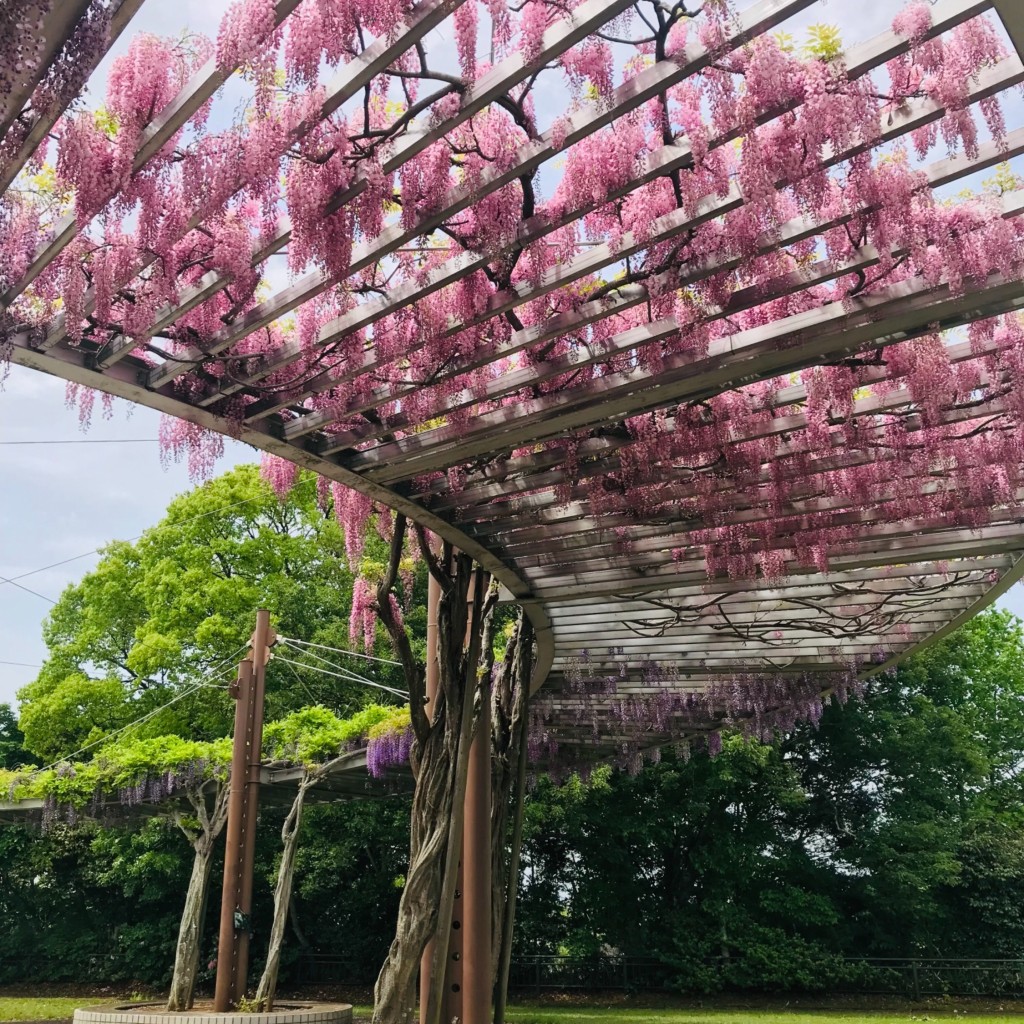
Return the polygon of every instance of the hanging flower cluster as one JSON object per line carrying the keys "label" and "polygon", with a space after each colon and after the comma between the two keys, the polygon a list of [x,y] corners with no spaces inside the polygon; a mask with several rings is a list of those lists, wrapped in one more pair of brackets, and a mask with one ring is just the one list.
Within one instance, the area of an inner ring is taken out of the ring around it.
{"label": "hanging flower cluster", "polygon": [[[616,696],[617,687],[632,678],[624,661],[617,672],[593,676],[590,655],[583,651],[566,672],[561,692],[541,691],[530,703],[529,759],[535,770],[545,771],[557,779],[572,771],[586,774],[596,761],[604,759],[633,774],[660,757],[660,748],[671,746],[687,758],[694,745],[705,749],[712,758],[721,750],[721,731],[735,730],[745,737],[766,742],[806,721],[817,726],[826,704],[861,696],[866,688],[853,667],[849,671],[823,675],[749,673],[720,678],[698,689],[676,665],[646,659],[641,672],[647,693]],[[591,727],[589,736],[580,729],[587,724]]]}
{"label": "hanging flower cluster", "polygon": [[[830,572],[882,530],[976,529],[1016,517],[1024,494],[1024,336],[1015,312],[944,332],[957,318],[879,338],[869,325],[895,312],[994,288],[1024,274],[1020,184],[1007,169],[977,194],[947,202],[937,188],[997,161],[1009,138],[993,78],[1013,79],[1002,32],[984,16],[963,20],[916,0],[895,14],[892,39],[869,45],[876,58],[853,63],[827,32],[804,50],[767,31],[748,39],[732,4],[610,3],[582,40],[566,19],[593,16],[588,4],[468,0],[453,6],[450,54],[426,40],[434,8],[401,0],[301,0],[286,19],[272,0],[236,0],[214,40],[138,37],[112,64],[102,106],[65,113],[49,155],[43,148],[0,202],[0,273],[6,333],[22,323],[104,371],[123,357],[164,398],[202,407],[228,430],[267,430],[451,518],[520,570],[586,574],[601,567],[664,566],[717,578],[782,580],[793,572]],[[233,118],[211,118],[212,100],[171,117],[188,83],[210,61],[220,77],[240,72],[247,98]],[[374,504],[360,491],[332,482],[319,495],[339,519],[352,569],[360,565]],[[160,431],[164,457],[187,457],[194,475],[210,471],[222,436],[179,420]],[[367,581],[358,582],[350,622],[351,641],[373,646],[378,597]],[[521,511],[542,514],[552,545],[536,552],[501,521]],[[24,77],[39,55],[0,34],[2,73]],[[94,3],[69,56],[100,32],[109,7]],[[268,259],[287,253],[288,288],[266,295]],[[268,460],[263,472],[280,495],[296,481],[286,461]],[[63,97],[74,75],[61,56],[50,93]],[[87,422],[93,401],[83,387],[71,392]],[[27,3],[20,16],[38,20],[47,5]],[[571,540],[580,519],[589,524],[585,546]],[[385,615],[401,620],[392,594]]]}

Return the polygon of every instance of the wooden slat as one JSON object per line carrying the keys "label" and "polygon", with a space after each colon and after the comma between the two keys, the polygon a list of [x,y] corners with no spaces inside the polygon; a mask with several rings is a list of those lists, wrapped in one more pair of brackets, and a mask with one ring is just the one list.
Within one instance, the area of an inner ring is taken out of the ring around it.
{"label": "wooden slat", "polygon": [[[43,111],[33,111],[34,118],[21,143],[0,168],[0,195],[7,190],[65,111],[67,106],[75,97],[69,97],[66,103],[49,103]],[[127,27],[145,0],[120,0],[111,17],[106,50],[97,49],[83,58],[87,63],[86,72],[90,75],[105,54]],[[56,0],[58,6],[67,6],[60,0]]]}
{"label": "wooden slat", "polygon": [[[1024,550],[1024,524],[984,526],[976,531],[956,529],[938,530],[919,536],[905,536],[888,539],[877,536],[855,546],[857,550],[830,558],[830,570],[838,574],[846,570],[887,566],[908,562],[929,561],[1012,553]],[[532,584],[535,593],[545,604],[576,599],[584,590],[594,597],[646,593],[662,590],[683,579],[693,581],[707,577],[703,566],[667,563],[626,574],[618,570],[586,574],[582,577],[564,576],[553,579],[533,579]],[[813,566],[800,564],[791,558],[786,565],[787,575],[792,576],[815,571]],[[734,581],[738,588],[744,581]]]}
{"label": "wooden slat", "polygon": [[[571,262],[545,273],[538,284],[523,284],[510,291],[496,293],[483,313],[461,323],[448,334],[479,324],[619,262],[652,245],[666,241],[743,205],[744,198],[736,185],[725,198],[708,197],[691,218],[680,210],[662,217],[640,243],[628,231],[614,248],[604,245],[595,247]],[[362,303],[321,332],[317,344],[335,343],[441,288],[452,284],[484,265],[488,258],[463,254],[427,275],[424,281],[392,289],[386,298]],[[315,378],[313,382],[277,401],[265,400],[255,412],[261,416],[294,403],[297,397],[318,393],[382,366],[373,347],[368,347],[359,358],[350,358],[332,372]],[[944,109],[932,101],[918,101],[897,117],[886,117],[881,127],[883,141],[895,138],[942,116]],[[986,71],[971,89],[973,97],[980,100],[1024,79],[1017,58],[1008,58],[1000,67]],[[296,345],[284,346],[245,381],[251,383],[261,379],[273,369],[288,365],[301,354]],[[679,287],[740,264],[741,258],[711,261],[686,271]],[[817,233],[812,220],[795,221],[792,237],[775,236],[763,247],[766,252]],[[1008,159],[1015,150],[991,143],[981,161],[982,165]],[[825,161],[828,167],[869,147],[857,145]],[[471,359],[476,366],[508,354],[503,346],[489,359]],[[240,382],[222,390],[219,395],[232,394],[244,386]],[[825,226],[833,226],[853,218],[854,213],[833,220]],[[1021,139],[1011,140],[1017,151],[1024,151]],[[632,183],[624,193],[636,186]]]}
{"label": "wooden slat", "polygon": [[727,598],[741,594],[755,601],[772,602],[797,599],[802,595],[835,585],[882,587],[888,585],[905,586],[911,595],[924,579],[940,580],[958,573],[997,573],[1013,565],[1013,558],[1006,554],[976,558],[966,558],[945,562],[907,562],[884,567],[823,573],[811,570],[799,575],[791,575],[783,582],[758,578],[738,581],[726,578],[693,578],[687,582],[679,581],[618,598],[606,595],[592,596],[582,591],[572,597],[550,602],[551,615],[559,617],[596,614],[618,614],[624,616],[639,607],[650,607],[646,602],[682,600],[700,602],[717,595]]}
{"label": "wooden slat", "polygon": [[[507,342],[476,349],[472,354],[453,360],[449,369],[438,374],[431,383],[439,383],[527,348],[573,332],[605,318],[630,309],[647,300],[650,291],[645,286],[637,285],[618,290],[600,301],[585,304],[577,311],[559,314],[513,334]],[[932,188],[940,187],[1024,153],[1024,128],[1009,132],[1004,144],[982,143],[976,157],[959,156],[938,161],[922,169]],[[358,396],[338,409],[310,413],[285,425],[289,437],[297,437],[337,420],[343,420],[423,388],[418,382],[403,386],[375,389],[369,396]],[[781,227],[778,234],[764,244],[760,251],[765,252],[821,233],[873,208],[867,207],[839,217],[826,220],[798,218]],[[662,274],[651,281],[659,286],[684,287],[713,273],[738,267],[742,258],[734,257],[686,267],[677,275]],[[381,434],[381,430],[368,425],[328,435],[317,448],[322,454],[330,454]],[[249,407],[245,418],[253,421],[294,404],[294,392],[286,392],[284,396],[264,398]],[[326,370],[312,379],[302,390],[302,394],[316,394],[336,386],[342,375]],[[350,366],[343,376],[347,379],[353,370]]]}
{"label": "wooden slat", "polygon": [[595,630],[591,627],[572,630],[559,623],[559,652],[580,645],[592,653],[619,647],[626,649],[667,644],[683,652],[704,649],[707,644],[729,645],[739,642],[772,646],[819,638],[838,644],[849,642],[869,642],[873,644],[892,636],[898,637],[898,631],[908,624],[932,628],[949,620],[951,612],[959,611],[967,600],[980,594],[985,588],[950,592],[952,596],[936,602],[931,610],[921,609],[890,616],[892,623],[884,629],[869,622],[856,632],[852,624],[847,633],[839,623],[808,609],[796,618],[780,615],[778,622],[770,615],[710,623],[686,621],[656,629]]}
{"label": "wooden slat", "polygon": [[[581,533],[578,523],[601,524],[595,527],[604,537],[620,527],[632,530],[658,529],[683,520],[698,522],[698,510],[681,503],[715,495],[722,499],[735,492],[737,481],[724,473],[716,479],[710,493],[696,483],[707,475],[687,468],[665,467],[661,472],[655,467],[632,483],[651,490],[647,522],[639,523],[624,500],[615,508],[603,508],[597,514],[585,494],[569,493],[567,501],[551,490],[516,497],[488,506],[461,510],[453,519],[465,523],[477,537],[491,536],[512,556],[519,548],[535,551],[548,540],[573,542]],[[886,426],[882,424],[866,432],[882,450],[876,450],[869,441],[862,446],[846,448],[840,429],[832,431],[832,444],[816,447],[807,439],[780,444],[769,461],[762,461],[758,477],[746,476],[733,508],[736,512],[762,506],[771,493],[768,489],[774,480],[792,483],[794,501],[829,496],[824,488],[832,473],[870,464],[891,464],[894,478],[908,474],[901,460],[922,446],[909,443],[905,454],[885,449]],[[1003,398],[946,413],[941,420],[945,424],[985,425],[993,415],[1001,418],[1007,407]],[[957,478],[953,467],[936,465],[927,484],[939,485]],[[771,469],[771,462],[796,455],[814,455],[808,464],[800,460],[780,474]],[[966,463],[955,468],[960,472],[973,468],[986,473],[990,467]],[[998,428],[990,427],[992,433],[1017,430],[1016,425],[1001,423]],[[720,499],[711,514],[722,514],[731,507]],[[920,421],[903,425],[909,433],[926,428]],[[587,476],[600,475],[598,467],[588,466]],[[758,493],[758,501],[747,499]]]}
{"label": "wooden slat", "polygon": [[[393,37],[376,40],[339,70],[326,88],[324,98],[316,114],[297,125],[290,138],[292,143],[304,137],[321,121],[329,117],[367,85],[399,56],[443,21],[463,0],[423,0],[409,15],[404,30]],[[216,283],[220,288],[228,283],[211,270],[196,287],[189,289],[189,298],[174,307],[174,316],[170,317],[166,310],[159,314],[149,330],[137,336],[115,338],[97,354],[96,365],[103,370],[117,362],[140,344],[140,338],[151,337],[161,332],[176,318],[192,309],[211,294],[210,288]],[[67,339],[66,318],[61,314],[48,330],[42,348],[49,348]],[[175,240],[179,240],[202,223],[209,211],[197,210],[188,218]],[[132,277],[140,274],[156,261],[156,255],[146,253],[134,267]],[[83,307],[86,314],[94,308],[95,292],[91,287],[84,296]],[[242,189],[247,182],[239,178],[233,194]]]}
{"label": "wooden slat", "polygon": [[[428,131],[400,139],[382,165],[385,173],[393,172],[429,145],[472,117],[500,96],[523,81],[546,63],[554,59],[630,5],[633,0],[589,0],[546,30],[538,53],[530,62],[524,62],[519,54],[508,56],[464,92],[457,112]],[[220,331],[202,351],[192,350],[181,359],[169,361],[152,371],[150,386],[158,387],[188,371],[197,359],[224,351],[242,339],[324,292],[338,278],[314,271],[246,313],[236,322]],[[393,227],[386,229],[379,238],[356,246],[348,271],[352,275],[418,235],[427,233],[444,220],[446,215],[430,215],[410,230]],[[279,251],[290,239],[290,229],[285,226],[261,252]],[[365,188],[365,177],[360,187],[347,190],[344,196],[335,197],[334,204],[348,201]],[[469,205],[478,192],[464,190],[461,209]],[[205,299],[216,290],[212,281],[204,288],[201,298]],[[176,314],[172,311],[164,316],[163,323],[170,323]]]}
{"label": "wooden slat", "polygon": [[789,317],[712,342],[703,360],[686,353],[665,357],[663,370],[656,374],[637,369],[601,377],[583,386],[477,416],[471,429],[460,433],[453,427],[438,427],[344,461],[347,466],[383,482],[391,482],[450,466],[454,447],[458,449],[458,462],[468,462],[484,454],[494,454],[551,437],[669,405],[703,398],[733,387],[801,369],[831,359],[885,345],[917,333],[950,329],[977,318],[979,305],[987,308],[986,316],[1013,311],[1024,305],[1024,283],[993,275],[983,285],[970,288],[965,295],[953,295],[946,286],[933,289],[910,280],[877,292]]}
{"label": "wooden slat", "polygon": [[[694,532],[712,530],[724,525],[746,527],[743,534],[752,538],[760,533],[758,525],[780,523],[779,538],[801,533],[815,523],[822,526],[858,525],[867,521],[896,521],[888,507],[894,502],[905,500],[907,495],[896,489],[889,488],[864,498],[852,497],[844,493],[818,495],[805,499],[797,496],[778,512],[773,509],[770,492],[739,503],[735,511],[724,510],[715,522],[683,514],[666,525],[646,527],[638,537],[627,532],[623,537],[598,536],[591,543],[579,542],[578,535],[558,535],[545,542],[525,543],[510,550],[503,546],[503,554],[523,569],[546,568],[570,563],[579,567],[594,563],[639,559],[648,554],[665,559],[672,548],[702,547],[693,538]],[[945,496],[955,502],[961,490],[947,480],[921,485],[920,498]],[[1013,502],[1024,502],[1024,489],[1016,489]],[[990,467],[978,467],[979,472],[990,471]],[[979,507],[960,504],[959,508]]]}
{"label": "wooden slat", "polygon": [[[737,617],[830,614],[849,608],[917,609],[941,598],[947,592],[986,588],[991,572],[1000,564],[994,561],[992,567],[970,573],[955,572],[947,576],[928,576],[926,584],[907,576],[881,579],[870,584],[870,589],[836,592],[832,585],[808,585],[799,589],[781,589],[776,592],[787,596],[769,597],[755,588],[745,589],[742,581],[737,581],[732,589],[720,594],[693,593],[688,596],[671,598],[658,596],[639,597],[627,602],[604,601],[590,605],[567,606],[552,603],[550,610],[551,619],[566,635],[575,628],[621,630],[625,623],[673,621],[683,615],[684,621],[724,623],[723,613],[731,620]],[[1010,563],[1004,559],[1003,568]]]}
{"label": "wooden slat", "polygon": [[[392,289],[385,300],[365,303],[321,330],[317,345],[333,343],[436,290],[453,283],[482,266],[494,256],[516,246],[528,244],[576,220],[600,204],[595,202],[578,208],[557,221],[536,217],[523,226],[518,237],[503,249],[486,254],[463,253],[422,281]],[[907,49],[908,41],[888,31],[851,51],[848,70],[853,79]],[[606,201],[625,195],[642,184],[691,162],[690,149],[684,144],[675,144],[652,155],[646,165],[628,185],[608,196]],[[625,238],[614,255],[599,246],[562,273],[548,275],[547,290],[564,286],[569,281],[629,255]],[[941,115],[940,107],[926,105],[888,119],[882,126],[883,138],[895,137],[906,132],[923,117],[929,120]],[[497,295],[485,314],[467,323],[480,322],[545,293],[543,280],[541,285]],[[258,372],[245,379],[250,383],[263,378],[271,370],[287,365],[302,354],[297,345],[286,345],[263,362]],[[935,12],[932,32],[936,34],[970,16],[958,0],[954,0]],[[359,360],[347,360],[343,374],[334,374],[335,384],[380,366],[371,347]],[[999,90],[998,76],[978,85],[979,97],[993,88]],[[764,123],[794,108],[791,104],[767,112],[761,119]],[[332,386],[319,378],[314,387],[303,387],[299,394],[308,395]],[[710,141],[713,148],[737,138],[735,130]],[[450,216],[463,207],[445,204],[439,217]],[[244,385],[235,383],[218,392],[219,397],[236,392]],[[621,113],[625,109],[617,91],[611,105]],[[634,80],[620,88],[628,101]],[[563,146],[575,141],[579,133],[573,132],[563,142]],[[845,157],[836,155],[827,161],[830,166]],[[272,405],[268,400],[260,410],[261,416]],[[512,173],[506,173],[500,183],[511,179]],[[738,193],[731,202],[743,202]],[[526,160],[533,159],[529,145]],[[730,46],[742,36],[731,37]],[[975,14],[981,6],[970,5]],[[748,12],[752,23],[755,8]],[[293,392],[288,401],[296,400]]]}
{"label": "wooden slat", "polygon": [[[540,493],[570,481],[561,465],[565,459],[565,450],[555,449],[507,461],[501,466],[500,483],[470,483],[461,490],[453,492],[447,482],[432,484],[429,488],[413,492],[435,511],[457,510],[457,517],[477,524],[503,514],[518,515],[524,500],[534,509],[560,504],[553,495]],[[796,413],[737,429],[726,418],[719,422],[721,448],[783,434],[791,435],[790,439],[780,444],[775,453],[784,456],[810,451],[809,442],[800,440],[800,433],[807,427],[805,414]],[[620,452],[635,443],[628,433],[618,437],[593,438],[581,443],[571,482],[578,483],[594,475],[617,471],[621,468]],[[913,404],[909,390],[901,388],[896,391],[853,401],[851,419],[894,411]],[[943,423],[960,422],[974,410],[979,418],[1005,411],[1004,400],[996,398],[980,406],[969,398],[965,404],[946,407]],[[1000,344],[986,341],[972,350],[970,342],[944,346],[951,365],[998,355]],[[767,403],[755,405],[755,412],[804,403],[807,397],[804,385],[793,385],[770,397]],[[859,379],[860,387],[883,382],[898,383],[903,378],[884,367],[861,369]],[[842,424],[830,425],[831,447],[839,448],[846,444]],[[905,419],[904,429],[911,433],[924,427],[916,412]],[[668,470],[668,475],[659,475],[657,480],[686,479],[685,473]],[[574,487],[569,500],[584,498],[585,491]],[[992,383],[983,369],[978,371],[982,387]],[[821,454],[823,445],[814,445],[814,453]]]}
{"label": "wooden slat", "polygon": [[[677,533],[638,542],[627,549],[600,551],[590,558],[580,553],[555,550],[551,554],[514,560],[516,565],[540,585],[551,585],[558,581],[571,579],[584,582],[594,573],[638,577],[668,565],[680,568],[706,569],[703,544],[694,542],[684,528]],[[860,551],[870,551],[876,538],[886,545],[892,537],[919,537],[951,528],[950,515],[936,514],[911,520],[894,518],[883,507],[833,514],[828,521],[829,527],[848,527],[856,531],[852,537],[835,545],[836,555]],[[751,553],[799,551],[798,538],[808,527],[795,516],[793,521],[780,528],[767,541],[747,535]],[[985,510],[974,509],[979,524],[1009,524],[1019,527],[1024,542],[1024,491],[1018,488],[1012,505]],[[727,544],[724,538],[713,547],[735,552],[736,542]],[[673,548],[687,550],[687,555],[673,560],[670,553]]]}
{"label": "wooden slat", "polygon": [[[48,72],[50,64],[70,39],[79,23],[90,7],[92,0],[50,0],[42,20],[42,27],[39,33],[41,43],[37,64],[26,68],[26,73],[4,94],[0,94],[0,139],[29,102],[33,92]],[[12,75],[14,68],[7,68],[7,73]]]}
{"label": "wooden slat", "polygon": [[[137,173],[214,94],[237,67],[222,70],[217,64],[216,58],[212,57],[190,80],[172,101],[157,114],[144,131],[133,159],[132,172]],[[2,299],[3,305],[10,305],[79,234],[75,213],[69,213],[59,221],[52,236],[40,249],[20,280],[9,289]],[[275,24],[279,25],[301,0],[275,0]]]}
{"label": "wooden slat", "polygon": [[[527,390],[567,372],[610,361],[614,358],[672,338],[681,330],[681,325],[672,317],[626,330],[606,340],[590,342],[571,351],[528,366],[508,371],[490,381],[482,388],[465,390],[455,395],[445,397],[418,413],[418,422],[428,421],[471,406],[495,402],[517,391]],[[740,312],[875,266],[880,262],[880,255],[873,246],[864,246],[853,256],[840,264],[821,261],[759,285],[737,290],[723,307],[704,316],[701,322],[705,325],[733,316]],[[408,416],[398,413],[389,417],[386,424],[359,431],[351,431],[344,437],[333,436],[319,449],[324,452],[341,451],[357,438],[360,442],[417,425]],[[1024,213],[1024,190],[1001,196],[1004,217],[1011,218]],[[285,436],[290,440],[307,432],[303,419],[285,425]],[[890,253],[893,260],[905,254],[903,250]],[[364,447],[361,452],[373,451]]]}

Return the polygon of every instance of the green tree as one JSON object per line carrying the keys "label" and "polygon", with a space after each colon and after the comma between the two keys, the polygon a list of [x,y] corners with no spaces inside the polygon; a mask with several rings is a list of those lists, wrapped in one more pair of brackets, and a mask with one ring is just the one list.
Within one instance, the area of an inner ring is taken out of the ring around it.
{"label": "green tree", "polygon": [[19,728],[17,718],[10,704],[0,702],[0,769],[13,769],[23,765],[35,763],[36,759],[24,746],[24,735]]}
{"label": "green tree", "polygon": [[[964,856],[977,858],[982,835],[998,835],[1004,822],[1019,819],[1024,761],[1024,634],[1019,621],[1006,612],[988,611],[911,660],[890,676],[873,684],[867,699],[827,711],[817,732],[803,728],[784,745],[808,796],[801,824],[806,844],[844,881],[851,896],[845,910],[858,953],[903,956],[929,952],[947,954],[952,941],[945,906],[951,893],[978,879],[964,872]],[[997,842],[989,851],[1013,855],[1012,846]]]}
{"label": "green tree", "polygon": [[[353,581],[344,553],[344,539],[331,511],[318,506],[313,478],[303,479],[283,502],[260,477],[256,466],[241,466],[172,501],[164,519],[135,543],[115,542],[107,547],[97,567],[65,591],[43,627],[48,656],[37,678],[21,690],[21,723],[28,749],[49,761],[66,755],[162,705],[209,674],[228,676],[250,640],[256,607],[268,607],[280,634],[337,648],[348,648],[348,620]],[[305,657],[285,648],[268,669],[267,712],[269,720],[318,701],[348,715],[371,699],[371,692],[360,684],[288,665],[284,658],[325,667],[314,652]],[[229,731],[234,706],[223,690],[201,689],[157,715],[146,727],[152,735],[171,733],[213,739]],[[388,666],[347,663],[382,682],[396,684]],[[422,611],[410,615],[410,626],[423,632]],[[383,544],[371,530],[370,553]]]}
{"label": "green tree", "polygon": [[827,708],[819,728],[804,726],[770,747],[730,736],[717,759],[697,755],[687,763],[669,755],[634,778],[600,769],[586,786],[577,779],[560,788],[542,780],[529,803],[519,951],[561,953],[584,956],[610,947],[632,955],[655,955],[673,967],[678,985],[700,989],[728,984],[758,988],[819,988],[843,976],[842,956],[954,955],[1020,957],[1024,952],[1024,921],[1018,913],[1024,882],[1024,843],[1020,839],[1024,753],[1024,634],[1018,619],[992,610],[910,660],[896,672],[871,682],[866,698]]}

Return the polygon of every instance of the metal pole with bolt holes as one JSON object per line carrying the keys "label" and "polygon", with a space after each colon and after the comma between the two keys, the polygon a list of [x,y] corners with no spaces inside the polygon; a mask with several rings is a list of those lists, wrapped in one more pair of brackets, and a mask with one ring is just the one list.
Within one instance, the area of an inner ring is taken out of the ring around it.
{"label": "metal pole with bolt holes", "polygon": [[231,1008],[237,962],[237,936],[234,917],[238,902],[242,861],[244,820],[245,816],[245,785],[247,770],[253,684],[253,666],[250,660],[240,662],[237,681],[231,689],[236,701],[228,812],[225,836],[225,852],[214,1007],[216,1012],[224,1012]]}
{"label": "metal pole with bolt holes", "polygon": [[253,694],[250,713],[250,728],[247,769],[245,779],[245,821],[238,907],[241,917],[237,931],[237,965],[234,974],[233,1001],[235,1006],[246,993],[251,929],[249,923],[251,915],[256,833],[262,753],[262,739],[265,705],[266,668],[270,655],[270,647],[277,639],[270,627],[270,619],[268,610],[261,609],[257,611],[256,628],[252,638],[253,668]]}
{"label": "metal pole with bolt holes", "polygon": [[215,1012],[225,1012],[234,1007],[245,994],[247,981],[253,872],[263,730],[266,668],[270,647],[276,638],[270,627],[268,610],[260,609],[257,613],[250,658],[241,663],[234,695],[237,699],[231,769],[229,801],[214,1007]]}

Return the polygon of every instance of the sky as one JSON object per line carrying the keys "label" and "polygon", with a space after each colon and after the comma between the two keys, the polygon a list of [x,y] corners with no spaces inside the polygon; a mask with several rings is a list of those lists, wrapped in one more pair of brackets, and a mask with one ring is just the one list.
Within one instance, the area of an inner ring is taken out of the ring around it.
{"label": "sky", "polygon": [[[160,416],[149,410],[116,401],[112,417],[104,421],[99,401],[90,430],[81,431],[76,410],[66,407],[63,381],[13,366],[0,387],[0,478],[4,480],[0,504],[0,576],[7,578],[33,573],[17,582],[36,593],[0,581],[0,703],[14,701],[17,690],[31,680],[46,653],[40,628],[49,608],[65,586],[80,579],[97,561],[96,548],[115,539],[131,539],[161,518],[170,500],[191,486],[185,465],[161,466],[156,439]],[[213,36],[228,0],[147,0],[131,26],[93,78],[92,91],[101,96],[110,60],[124,50],[133,31],[178,36],[184,27]],[[807,25],[822,20],[839,25],[845,39],[862,39],[884,30],[902,4],[887,0],[866,0],[861,4],[831,3],[799,16],[786,28],[800,38]],[[258,461],[258,451],[228,439],[219,472],[241,462]],[[1024,617],[1024,589],[1018,584],[1000,604]],[[1011,128],[1024,122],[1023,107],[1018,102],[1006,109]],[[232,82],[224,106],[233,107]],[[39,572],[34,571],[66,559],[74,560]],[[24,441],[87,443],[28,444]]]}

